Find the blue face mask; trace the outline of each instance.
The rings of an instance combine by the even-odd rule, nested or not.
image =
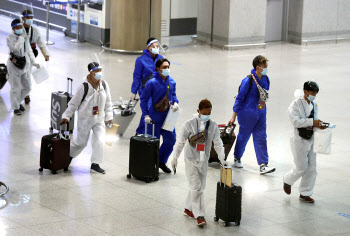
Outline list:
[[[310,95],[306,98],[311,102],[314,101],[316,97],[317,96]]]
[[[25,21],[26,25],[27,25],[31,26],[33,22],[33,19],[26,19]]]
[[[94,77],[96,80],[100,80],[102,77],[102,72],[96,72]]]
[[[162,69],[162,70],[161,74],[165,77],[167,77],[170,73],[170,69]]]
[[[260,73],[263,75],[267,75],[268,71],[268,68],[263,68],[263,71]]]
[[[151,48],[151,51],[152,53],[157,55],[158,53],[159,55],[159,48]]]
[[[200,115],[200,119],[205,122],[209,120],[210,119],[210,115]]]
[[[23,33],[23,29],[24,28],[15,30],[15,34],[20,35]]]

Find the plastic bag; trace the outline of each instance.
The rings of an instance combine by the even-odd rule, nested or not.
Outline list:
[[[39,69],[33,69],[33,70],[32,74],[34,79],[37,85],[38,84],[39,84],[48,79],[49,77],[48,70],[47,72],[46,68],[42,65],[41,64]]]
[[[315,153],[322,154],[330,154],[331,152],[331,146],[332,138],[333,128],[328,128],[324,129],[314,128],[314,142],[313,149]]]

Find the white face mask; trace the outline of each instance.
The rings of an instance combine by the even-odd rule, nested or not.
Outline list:
[[[26,25],[27,25],[31,26],[33,22],[33,19],[26,19],[25,21]]]
[[[158,53],[159,55],[159,48],[151,48],[151,51],[152,53],[157,55]]]
[[[101,80],[102,78],[102,72],[96,72],[94,78],[97,80]]]
[[[162,70],[161,74],[165,77],[167,77],[170,73],[170,69],[162,69]]]

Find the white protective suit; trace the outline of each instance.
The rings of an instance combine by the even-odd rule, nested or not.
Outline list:
[[[50,54],[47,46],[44,39],[42,37],[39,30],[35,27],[34,26],[30,26],[28,31],[27,36],[31,44],[35,43],[37,47],[36,46],[37,50],[39,46],[40,50],[41,48],[42,53],[46,55],[46,56],[50,56]],[[33,35],[31,38],[31,33],[33,30]]]
[[[173,158],[178,159],[185,145],[185,151],[184,155],[185,159],[186,173],[188,181],[189,191],[185,204],[185,208],[193,212],[196,219],[200,216],[205,216],[205,210],[203,192],[205,188],[208,163],[212,142],[214,142],[214,148],[218,154],[219,160],[223,163],[225,156],[223,143],[220,137],[220,132],[218,126],[215,121],[210,120],[210,124],[208,130],[208,136],[205,143],[205,152],[196,151],[196,148],[191,146],[188,142],[188,138],[189,138],[198,133],[197,128],[197,120],[198,122],[199,133],[205,130],[206,122],[201,121],[196,114],[196,117],[186,122],[182,131],[182,134],[178,138],[174,150]]]
[[[103,159],[103,152],[105,140],[105,125],[104,121],[108,121],[113,119],[113,114],[112,105],[109,87],[105,80],[106,90],[104,90],[101,80],[99,91],[94,89],[90,83],[86,79],[83,81],[88,83],[88,92],[83,102],[81,103],[84,93],[84,86],[82,83],[78,88],[76,93],[71,99],[65,112],[63,113],[62,118],[69,120],[78,108],[77,133],[77,138],[71,141],[70,150],[70,154],[73,158],[79,155],[86,146],[90,135],[92,129],[93,133],[91,142],[92,146],[92,152],[91,161],[92,163],[101,164]],[[93,107],[98,106],[99,114],[93,116]]]
[[[299,136],[298,128],[304,128],[309,126],[313,126],[313,120],[318,118],[318,107],[316,103],[314,103],[314,119],[309,117],[313,108],[313,105],[308,103],[302,96],[292,102],[288,109],[289,113],[289,118],[294,128],[294,131],[291,137],[290,142],[291,148],[294,158],[295,167],[286,174],[284,176],[284,182],[287,184],[292,185],[301,177],[301,182],[299,188],[300,194],[304,196],[310,196],[312,195],[317,175],[316,166],[316,153],[313,152],[313,144],[314,140],[313,136],[308,140],[303,138]]]
[[[7,63],[7,67],[9,76],[8,80],[11,87],[10,93],[11,107],[13,109],[19,109],[21,103],[31,90],[31,82],[30,75],[31,65],[35,63],[35,58],[29,43],[29,41],[24,30],[23,31],[22,35],[18,36],[13,31],[7,38],[7,45],[9,49],[9,53],[11,52],[15,55],[21,57],[26,57],[26,66],[22,69],[17,68],[10,60],[10,55]]]

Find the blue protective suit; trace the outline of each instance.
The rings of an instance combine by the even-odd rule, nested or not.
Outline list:
[[[133,75],[133,82],[131,88],[131,92],[135,94],[139,93],[139,96],[141,96],[143,90],[142,81],[144,80],[151,74],[155,71],[156,67],[156,63],[158,60],[163,58],[163,56],[159,54],[154,58],[151,55],[148,50],[149,49],[145,49],[142,55],[136,59],[134,72]],[[140,123],[136,131],[138,134],[144,133],[145,124],[144,119],[144,114],[142,114],[140,121]],[[149,105],[151,105],[151,101],[149,101]]]
[[[155,135],[158,139],[162,134],[163,142],[159,151],[159,155],[160,163],[166,164],[169,157],[173,150],[173,147],[176,141],[176,134],[174,129],[173,133],[162,129],[162,126],[166,118],[168,111],[163,112],[159,112],[155,110],[153,106],[163,99],[166,94],[167,90],[167,86],[169,85],[169,100],[172,105],[175,102],[179,103],[176,94],[176,84],[174,80],[169,76],[168,76],[166,81],[164,81],[158,72],[153,72],[154,78],[148,81],[140,97],[141,103],[140,103],[142,111],[144,116],[149,115],[155,124]],[[147,125],[147,133],[152,135],[152,125]],[[150,98],[152,102],[151,106],[147,105]]]
[[[234,154],[235,158],[240,159],[243,155],[247,143],[252,133],[253,135],[253,140],[258,164],[268,164],[267,140],[266,127],[266,104],[264,110],[258,109],[259,97],[259,92],[255,83],[253,79],[252,89],[249,92],[249,78],[247,77],[242,80],[240,91],[237,96],[233,109],[233,111],[237,113],[238,122],[240,126],[235,147]],[[270,85],[267,80],[267,76],[263,76],[260,81],[257,75],[255,69],[252,69],[251,72],[255,77],[260,86],[264,89],[269,90]]]

